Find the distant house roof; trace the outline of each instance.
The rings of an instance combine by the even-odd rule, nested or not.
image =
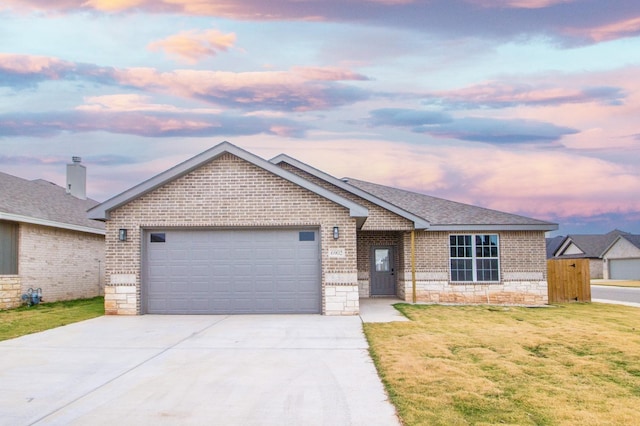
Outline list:
[[[104,224],[87,218],[87,211],[99,203],[90,199],[82,200],[66,193],[65,188],[41,179],[31,181],[0,172],[0,220],[7,220],[35,224],[104,235]]]
[[[474,231],[521,230],[536,230],[549,231],[559,229],[557,224],[508,213],[447,200],[423,194],[349,178],[344,178],[347,183],[428,221],[430,230]]]
[[[619,236],[624,235],[626,237],[632,235],[617,229],[605,234],[572,234],[568,235],[557,249],[555,253],[555,257],[590,258],[601,258],[604,253],[613,243]],[[572,244],[580,250],[583,254],[572,254],[566,255],[565,252]]]
[[[552,258],[557,250],[565,239],[565,237],[563,236],[554,236],[556,237],[548,238],[546,240],[546,249],[547,259],[548,259]]]

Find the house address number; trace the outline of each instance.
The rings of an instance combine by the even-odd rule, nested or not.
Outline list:
[[[328,257],[331,258],[346,258],[346,249],[344,248],[330,248],[329,250]]]

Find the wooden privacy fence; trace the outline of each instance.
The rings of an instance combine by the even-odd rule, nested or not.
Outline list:
[[[589,259],[555,259],[547,261],[548,289],[548,293],[549,303],[580,302],[591,302]]]

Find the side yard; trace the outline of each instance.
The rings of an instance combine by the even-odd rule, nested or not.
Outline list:
[[[40,304],[29,307],[22,307],[14,309],[0,311],[0,341],[9,339],[24,335],[38,332],[76,322],[104,315],[104,297],[96,297],[89,299],[84,299]]]
[[[601,304],[570,304],[541,308],[417,305],[395,305],[414,322],[366,323],[364,327],[374,361],[404,424],[409,425],[466,425],[473,424],[574,425],[634,424],[640,415],[640,309],[622,306]]]

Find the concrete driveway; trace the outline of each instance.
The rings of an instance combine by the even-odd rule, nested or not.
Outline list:
[[[359,317],[327,317],[316,315],[214,316],[164,316],[147,315],[134,317],[102,317],[0,343],[0,425],[163,425],[399,425],[394,408],[389,402],[369,356]]]

